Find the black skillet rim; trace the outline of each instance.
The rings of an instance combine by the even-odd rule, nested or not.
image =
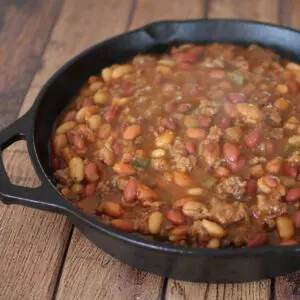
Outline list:
[[[235,19],[193,19],[189,20],[167,20],[150,23],[140,28],[123,33],[100,42],[93,45],[84,50],[61,66],[50,78],[43,87],[36,98],[35,102],[30,110],[32,119],[32,124],[31,139],[33,143],[33,147],[35,158],[32,162],[36,168],[39,174],[43,176],[49,187],[51,186],[60,201],[59,206],[61,207],[64,214],[73,216],[83,222],[97,230],[114,238],[119,240],[142,248],[146,248],[174,255],[182,254],[194,256],[220,256],[224,257],[237,256],[251,256],[264,255],[270,252],[281,252],[292,253],[300,251],[300,245],[288,246],[276,246],[272,245],[262,246],[255,248],[249,248],[245,247],[239,248],[210,249],[202,248],[191,248],[171,245],[171,243],[145,239],[133,234],[124,233],[110,226],[103,224],[95,218],[86,215],[75,206],[69,202],[58,192],[55,186],[42,167],[36,148],[35,136],[37,112],[46,91],[60,74],[64,72],[71,65],[82,57],[88,55],[90,51],[102,46],[111,41],[127,35],[133,34],[137,32],[146,32],[153,27],[160,25],[169,24],[210,23],[223,22],[228,23],[249,25],[253,24],[263,27],[273,27],[293,32],[299,34],[300,39],[300,31],[287,27],[265,22],[261,22],[249,20]],[[66,204],[70,203],[72,206]]]

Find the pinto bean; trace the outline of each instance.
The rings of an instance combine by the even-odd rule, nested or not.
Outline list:
[[[66,146],[67,146],[68,142],[67,138],[65,134],[58,134],[53,137],[53,149],[55,154],[57,155],[61,152],[59,151]]]
[[[204,140],[207,134],[207,132],[201,128],[189,128],[186,130],[186,134],[189,138],[194,139],[200,140]]]
[[[128,64],[123,64],[125,65],[120,65],[118,66],[114,69],[113,70],[111,76],[112,79],[117,79],[123,76],[128,73],[132,72],[133,68],[132,66]]]
[[[87,180],[93,182],[98,181],[100,177],[99,172],[98,166],[93,162],[91,162],[86,165],[84,170],[85,172],[85,176]]]
[[[218,238],[218,239],[224,237],[227,233],[225,229],[223,227],[216,223],[208,220],[207,219],[203,219],[202,221],[202,225],[207,232],[208,232],[211,237]]]
[[[173,119],[171,118],[163,118],[160,123],[161,123],[161,125],[165,128],[170,130],[174,130],[176,129],[176,125]]]
[[[221,166],[222,167],[220,167],[216,170],[215,175],[216,177],[221,178],[228,177],[230,175],[230,171],[226,168]]]
[[[175,137],[173,132],[171,131],[166,131],[166,132],[156,138],[155,143],[156,146],[160,148],[164,148],[169,145],[173,142]]]
[[[201,188],[197,187],[193,188],[189,188],[187,191],[187,194],[191,196],[201,196],[204,192],[205,191]]]
[[[132,221],[131,220],[121,219],[115,219],[111,221],[111,225],[115,228],[116,228],[122,231],[130,233],[131,232],[134,230],[134,226]]]
[[[145,185],[141,184],[138,185],[137,198],[142,201],[149,200],[154,200],[158,198],[158,196],[156,192],[150,188]]]
[[[278,174],[280,172],[282,163],[282,159],[281,157],[277,157],[269,161],[266,165],[266,170],[270,173],[274,174]]]
[[[184,215],[181,210],[177,209],[171,209],[167,211],[166,217],[169,221],[175,225],[183,225],[186,221],[186,219]]]
[[[75,182],[81,182],[84,178],[84,169],[83,160],[79,157],[73,157],[69,162],[69,172],[71,179]]]
[[[240,151],[236,145],[232,143],[225,143],[223,147],[223,153],[226,160],[231,161],[237,161],[240,156]]]
[[[56,134],[62,134],[66,133],[71,130],[75,127],[77,123],[74,121],[69,121],[62,123],[56,130]]]
[[[123,134],[123,138],[126,140],[133,140],[141,134],[142,130],[140,125],[136,124],[133,125],[129,126],[128,126],[125,130]]]
[[[190,201],[195,201],[195,198],[193,197],[183,197],[185,198],[181,198],[177,200],[173,203],[173,207],[180,208],[178,207],[183,207],[184,205],[185,204]]]
[[[100,115],[95,115],[91,116],[88,120],[88,124],[90,129],[94,131],[97,131],[100,127],[102,119]]]
[[[276,221],[276,225],[279,236],[283,239],[287,240],[291,239],[294,235],[295,231],[292,219],[286,216],[279,216]]]
[[[103,203],[102,208],[102,212],[107,215],[115,218],[120,217],[124,215],[124,211],[120,204],[116,202],[112,201],[107,201]]]
[[[294,202],[300,200],[300,188],[292,188],[288,190],[286,196],[285,195],[285,200],[288,202]]]
[[[112,131],[112,128],[110,124],[105,124],[101,125],[98,131],[98,137],[101,139],[107,139],[110,135]]]
[[[182,172],[174,171],[173,174],[173,178],[175,183],[181,187],[187,187],[191,185],[192,184],[192,180],[190,176],[187,174]]]
[[[124,176],[128,176],[136,174],[136,169],[130,165],[122,162],[121,162],[119,163],[118,163],[113,166],[113,170],[118,174]]]
[[[154,212],[152,212],[149,217],[148,222],[148,228],[151,234],[159,234],[164,217],[162,213],[158,211]]]
[[[220,248],[220,244],[221,244],[219,239],[215,238],[212,239],[207,243],[206,248],[212,249],[216,249]]]

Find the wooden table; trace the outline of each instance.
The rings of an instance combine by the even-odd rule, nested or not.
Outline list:
[[[87,47],[104,39],[155,20],[168,19],[213,18],[230,18],[251,19],[282,24],[300,28],[300,20],[297,16],[297,12],[300,8],[299,0],[127,0],[16,0],[12,1],[0,0],[0,129],[12,122],[30,107],[40,89],[54,71],[72,57]],[[120,262],[98,249],[77,231],[64,216],[44,212],[19,206],[6,206],[0,203],[0,299],[10,300],[17,299],[130,299],[257,299],[300,299],[297,287],[300,273],[278,278],[243,284],[195,284],[159,277],[136,270]],[[25,143],[19,142],[9,148],[4,155],[7,169],[13,183],[29,186],[38,185],[38,181],[28,158]]]

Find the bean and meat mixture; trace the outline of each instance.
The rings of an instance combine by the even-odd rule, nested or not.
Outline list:
[[[103,69],[99,75],[91,76],[76,98],[57,120],[52,139],[52,163],[57,187],[63,196],[81,209],[104,223],[126,232],[134,232],[150,238],[182,246],[214,248],[237,247],[252,247],[269,244],[294,245],[300,241],[300,65],[280,58],[276,53],[255,45],[245,48],[233,45],[212,44],[203,46],[186,44],[171,49],[168,54],[156,55],[137,55],[129,63],[114,65]]]

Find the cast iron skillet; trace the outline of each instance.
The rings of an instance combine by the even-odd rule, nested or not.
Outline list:
[[[167,50],[172,44],[187,43],[209,43],[216,42],[246,45],[253,43],[258,43],[271,48],[282,55],[295,61],[300,61],[300,32],[285,28],[268,24],[235,20],[200,20],[196,21],[174,21],[153,23],[137,30],[123,34],[93,46],[74,58],[54,74],[39,94],[32,108],[22,117],[13,124],[0,132],[0,152],[18,140],[26,140],[31,160],[41,181],[41,186],[33,189],[13,185],[9,180],[5,172],[1,158],[0,161],[0,196],[5,204],[19,204],[65,214],[85,236],[106,252],[135,267],[160,275],[182,280],[210,282],[236,282],[256,280],[280,275],[297,270],[300,266],[300,247],[296,246],[281,247],[277,246],[267,246],[251,249],[246,248],[213,250],[203,249],[189,249],[160,242],[150,241],[128,234],[122,233],[95,220],[85,215],[59,194],[56,190],[51,180],[51,173],[49,149],[49,142],[52,128],[57,116],[65,107],[90,75],[98,73],[100,69],[109,65],[126,61],[138,53],[149,52],[161,52]]]

